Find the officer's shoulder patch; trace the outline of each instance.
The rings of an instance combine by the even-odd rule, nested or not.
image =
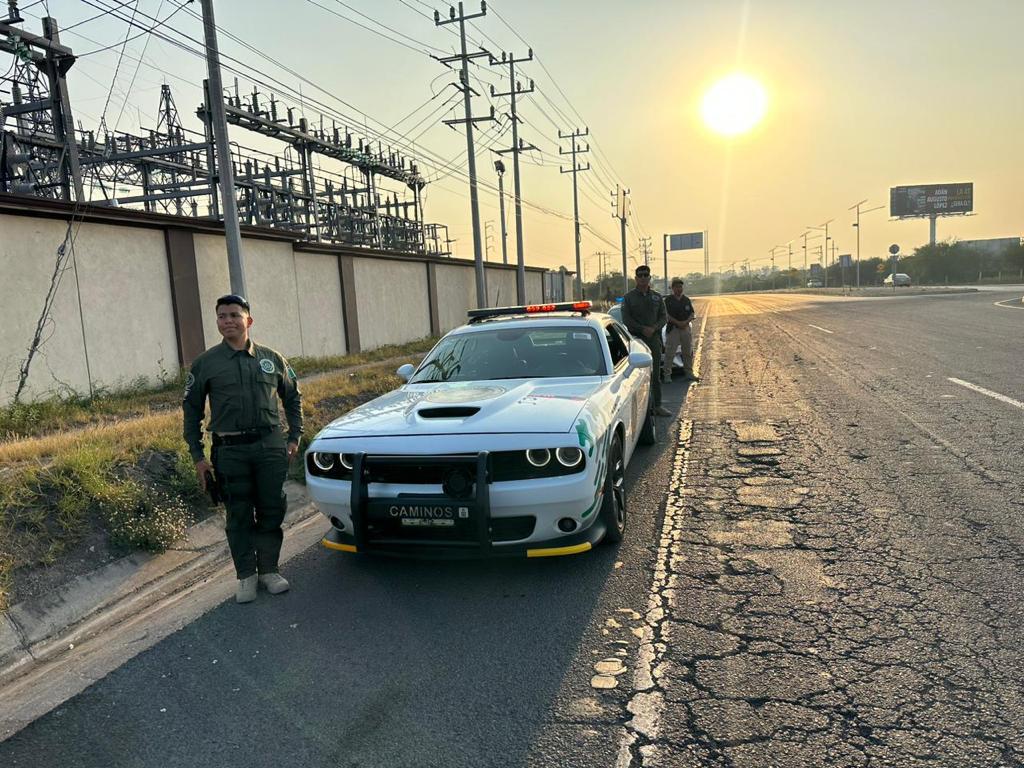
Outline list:
[[[287,374],[290,379],[294,380],[298,379],[294,370],[291,366],[287,366]]]
[[[277,370],[274,361],[269,358],[262,358],[259,363],[261,370],[268,374],[273,373]]]

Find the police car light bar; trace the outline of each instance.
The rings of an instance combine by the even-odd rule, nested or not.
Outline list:
[[[471,323],[489,318],[508,315],[539,314],[558,312],[579,312],[585,315],[590,313],[592,305],[591,301],[580,301],[578,302],[570,302],[539,304],[510,307],[483,308],[469,310],[467,314]]]

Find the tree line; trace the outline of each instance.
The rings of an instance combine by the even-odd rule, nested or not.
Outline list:
[[[896,271],[910,275],[913,283],[930,285],[1011,282],[1024,282],[1024,244],[1011,245],[999,251],[976,248],[965,242],[949,241],[916,247],[912,254],[898,256]],[[709,276],[694,272],[679,276],[685,280],[687,294],[723,293],[752,290],[757,291],[803,287],[808,278],[803,269],[769,269],[737,273],[716,273]],[[583,284],[585,298],[598,301],[613,301],[624,293],[622,272],[613,270]],[[860,286],[865,287],[882,286],[892,267],[891,256],[861,259],[860,268]],[[843,269],[838,263],[828,265],[827,284],[832,287],[857,285],[855,261],[853,266]],[[652,274],[652,288],[664,293],[664,281],[662,275]],[[629,288],[635,283],[630,277]]]

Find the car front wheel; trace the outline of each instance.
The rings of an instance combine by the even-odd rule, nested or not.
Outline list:
[[[604,486],[604,496],[600,514],[606,528],[604,541],[610,543],[617,543],[622,541],[626,527],[626,500],[624,482],[625,472],[624,457],[621,439],[617,433],[613,438],[608,457],[608,464]]]

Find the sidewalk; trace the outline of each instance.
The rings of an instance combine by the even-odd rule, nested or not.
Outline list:
[[[184,540],[160,555],[134,553],[75,579],[54,592],[16,604],[0,616],[0,741],[88,686],[91,682],[185,624],[185,613],[194,618],[219,604],[234,591],[235,581],[223,528],[223,515],[219,511],[190,529]],[[317,542],[326,526],[308,499],[304,485],[290,481],[284,486],[288,501],[282,562]]]

